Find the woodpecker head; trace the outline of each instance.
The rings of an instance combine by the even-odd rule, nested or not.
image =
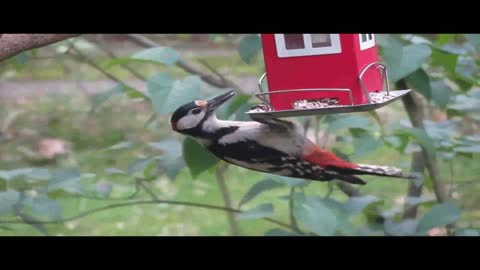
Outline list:
[[[193,101],[182,106],[177,109],[173,114],[171,118],[171,123],[172,129],[180,133],[191,135],[195,135],[197,133],[202,131],[202,127],[205,122],[209,119],[215,117],[215,110],[217,109],[224,103],[235,95],[235,91],[229,91],[229,92],[219,95],[209,100],[199,100]]]

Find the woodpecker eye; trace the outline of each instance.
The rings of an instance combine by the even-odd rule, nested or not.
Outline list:
[[[196,108],[191,111],[193,114],[198,114],[202,111],[200,110],[202,109]]]

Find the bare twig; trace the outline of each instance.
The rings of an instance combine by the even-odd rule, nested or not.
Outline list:
[[[296,219],[294,215],[294,201],[295,187],[291,187],[290,189],[289,200],[289,207],[290,225],[295,228],[297,229],[295,230],[299,230],[298,225]]]
[[[144,189],[143,190],[149,194],[151,198],[155,200],[159,200],[159,197],[152,191],[151,190],[149,187],[147,187],[143,181],[144,180],[138,179],[138,182],[137,182],[140,187]]]
[[[76,58],[77,60],[82,61],[86,63],[95,69],[103,74],[108,78],[120,84],[125,87],[127,87],[131,89],[135,89],[136,88],[130,86],[120,79],[105,70],[93,61],[90,59],[74,46],[72,42],[71,47],[71,49],[74,53],[69,52],[68,54]],[[141,92],[137,90],[135,90],[139,93],[145,98],[146,96]]]
[[[75,52],[74,54],[70,53],[69,54],[76,58],[80,61],[82,61],[86,63],[95,69],[103,74],[110,79],[116,82],[121,84],[125,84],[124,82],[115,76],[110,73],[106,71],[93,61],[90,59],[79,50],[73,45],[72,44],[71,51]]]
[[[226,185],[225,180],[224,174],[228,167],[228,165],[229,164],[223,163],[219,165],[218,166],[216,170],[216,179],[219,186],[220,191],[223,197],[225,207],[228,208],[232,209],[232,203],[231,199],[230,194]],[[237,222],[235,218],[234,212],[229,211],[231,212],[227,212],[227,215],[231,231],[232,236],[238,236],[239,234],[239,230]]]
[[[205,59],[198,59],[198,62],[202,64],[204,66],[219,78],[224,83],[229,83],[226,81],[226,77],[222,74],[215,68],[208,63]]]
[[[84,212],[75,216],[58,220],[42,221],[32,221],[28,224],[59,224],[82,218],[91,215],[95,213],[104,211],[116,208],[138,205],[153,204],[161,204],[180,205],[203,208],[214,210],[218,210],[236,213],[242,213],[242,211],[237,209],[213,205],[207,204],[189,202],[169,200],[151,200],[149,201],[134,201],[122,203],[112,204],[105,206],[92,209]],[[262,218],[269,222],[280,226],[289,229],[296,230],[288,224],[278,220],[270,218]],[[24,224],[25,222],[21,220],[0,220],[0,224]]]
[[[0,62],[14,56],[25,51],[46,46],[60,41],[79,36],[79,34],[2,34],[0,41]]]
[[[96,40],[96,45],[110,57],[113,58],[117,58],[117,57],[114,52],[111,51],[108,46],[105,45],[103,40]],[[128,71],[135,77],[140,80],[145,80],[146,78],[141,74],[132,68],[128,65],[128,64],[124,63],[119,64]]]
[[[220,88],[229,88],[240,89],[240,87],[230,80],[226,78],[220,74],[220,79],[217,77],[219,74],[215,74],[216,76],[213,76],[201,70],[194,66],[190,63],[183,59],[179,59],[176,64],[179,67],[188,73],[192,74],[197,75],[205,82],[213,86]],[[159,44],[144,36],[139,34],[128,34],[129,38],[136,43],[146,48],[152,48],[161,46]]]

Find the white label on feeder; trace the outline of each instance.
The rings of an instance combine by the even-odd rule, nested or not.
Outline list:
[[[275,34],[275,40],[277,51],[277,55],[280,57],[288,57],[303,56],[316,55],[333,54],[342,53],[339,34]]]

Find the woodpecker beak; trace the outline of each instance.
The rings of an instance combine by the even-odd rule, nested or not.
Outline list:
[[[213,98],[208,101],[207,106],[207,111],[212,112],[214,111],[231,98],[235,95],[235,92],[233,91],[229,91],[229,92],[222,94]]]

